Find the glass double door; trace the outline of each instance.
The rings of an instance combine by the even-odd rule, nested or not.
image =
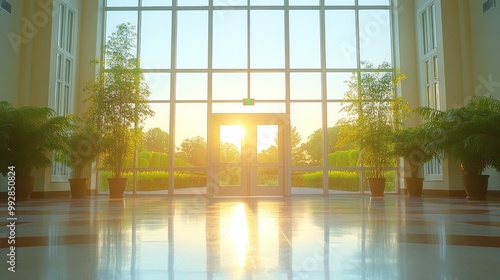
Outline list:
[[[284,196],[284,119],[282,114],[213,114],[213,120],[211,156],[213,174],[212,183],[212,196]]]

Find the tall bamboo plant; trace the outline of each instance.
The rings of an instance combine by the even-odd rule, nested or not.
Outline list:
[[[88,82],[84,90],[90,95],[86,101],[89,105],[85,116],[93,125],[95,130],[100,133],[103,145],[104,166],[111,169],[113,178],[120,178],[123,173],[123,169],[126,158],[132,153],[137,143],[139,127],[146,119],[154,114],[147,102],[150,92],[143,75],[138,58],[134,55],[136,38],[135,27],[129,23],[118,25],[116,31],[109,36],[105,45],[102,59],[95,58],[92,62],[100,68],[95,81]]]
[[[396,95],[396,88],[406,76],[398,70],[392,70],[392,66],[386,62],[379,66],[377,71],[354,73],[347,83],[349,90],[344,96],[342,112],[346,113],[347,117],[342,119],[337,123],[340,127],[338,147],[353,146],[359,149],[363,164],[371,169],[371,178],[383,178],[386,167],[395,164],[395,159],[393,150],[395,133],[402,127],[404,117],[410,110],[408,104],[403,98]],[[364,68],[373,69],[373,65],[364,62]]]

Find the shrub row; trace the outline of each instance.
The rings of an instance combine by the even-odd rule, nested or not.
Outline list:
[[[169,155],[165,153],[153,152],[145,151],[141,151],[138,155],[138,164],[139,168],[164,168],[168,167],[169,161]],[[350,150],[346,151],[338,151],[328,154],[328,166],[345,167],[354,167],[358,166],[359,152],[358,150]],[[185,161],[181,158],[174,158],[174,165],[177,167],[192,167],[193,165]],[[127,159],[126,166],[131,168],[133,165],[133,159]]]
[[[334,190],[357,192],[359,191],[359,173],[350,171],[328,171],[328,183],[329,189]],[[138,181],[137,191],[147,191],[168,190],[168,173],[164,171],[149,171],[147,172],[138,172],[137,183]],[[174,184],[175,188],[201,187],[206,185],[207,180],[205,172],[186,172],[178,171],[174,173]],[[292,172],[292,187],[298,187],[321,188],[323,185],[322,171],[314,172]],[[384,174],[387,179],[386,187],[386,191],[391,191],[395,190],[395,171],[389,171]],[[108,191],[108,186],[107,179],[111,177],[111,172],[107,171],[102,171],[100,178],[100,191]],[[133,173],[129,172],[124,175],[128,179],[126,191],[133,191]]]
[[[137,172],[137,191],[149,191],[168,190],[168,181],[169,177],[168,172],[162,171],[150,171],[146,172]],[[175,188],[182,188],[206,186],[206,174],[203,172],[186,172],[178,171],[174,173],[174,182]],[[108,191],[108,183],[107,179],[111,177],[111,172],[107,171],[102,171],[100,177],[100,191]],[[126,189],[126,191],[133,191],[133,172],[127,172],[123,176],[128,179]]]
[[[168,167],[169,161],[169,155],[165,153],[144,151],[141,151],[138,155],[138,164],[139,168],[164,168]],[[188,163],[181,158],[174,158],[174,166],[179,167],[192,167],[193,165]],[[126,160],[125,166],[129,167],[133,167],[133,159],[130,158]]]
[[[357,172],[341,171],[328,171],[328,183],[329,189],[334,190],[350,191],[355,192],[359,191],[359,176]],[[314,188],[321,188],[323,185],[323,173],[324,172],[320,171],[313,172],[307,173],[303,175],[304,186]]]
[[[360,190],[359,183],[359,172],[343,171],[328,171],[328,188],[331,190],[335,190],[357,192]],[[321,188],[323,185],[323,171],[317,171],[315,172],[309,172],[302,175],[302,179],[303,185],[295,184],[292,186],[300,186],[314,188]],[[395,171],[388,171],[384,173],[386,180],[386,191],[395,191]],[[293,183],[293,177],[292,180]]]

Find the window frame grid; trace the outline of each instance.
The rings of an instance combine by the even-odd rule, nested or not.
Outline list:
[[[175,116],[176,104],[194,104],[207,103],[207,129],[211,125],[210,120],[213,104],[241,102],[241,100],[212,100],[212,78],[214,73],[247,73],[247,96],[250,97],[251,73],[285,73],[285,99],[273,100],[259,100],[258,103],[285,103],[286,115],[290,116],[290,105],[297,102],[312,103],[312,102],[321,103],[322,113],[322,122],[320,126],[323,130],[323,139],[327,139],[328,117],[328,104],[342,102],[342,99],[328,99],[327,94],[327,73],[358,73],[358,82],[362,72],[391,72],[395,69],[366,69],[361,67],[360,43],[360,25],[359,12],[363,10],[389,10],[391,58],[393,67],[396,63],[395,57],[394,22],[394,7],[393,0],[389,0],[389,5],[359,5],[359,1],[355,0],[353,5],[326,5],[324,0],[320,0],[318,5],[311,6],[299,5],[289,5],[289,0],[284,0],[284,5],[266,6],[251,5],[249,0],[246,5],[236,6],[213,6],[213,0],[209,0],[207,6],[177,6],[177,0],[172,0],[172,6],[142,6],[142,0],[138,0],[138,7],[109,7],[105,6],[103,11],[105,22],[107,11],[138,11],[137,23],[131,23],[137,26],[137,57],[140,57],[140,50],[141,20],[143,11],[172,11],[171,36],[171,57],[169,69],[143,69],[145,73],[170,73],[170,100],[153,100],[149,102],[156,104],[170,104],[169,131],[170,155],[175,154]],[[214,11],[223,11],[225,10],[236,10],[247,11],[247,67],[235,69],[213,69],[213,29]],[[284,68],[273,68],[269,69],[257,68],[251,68],[250,46],[251,10],[282,10],[284,14],[284,45],[285,63]],[[177,37],[177,11],[208,11],[208,41],[207,68],[199,69],[176,69]],[[320,31],[320,56],[321,60],[319,68],[290,68],[290,36],[289,32],[290,24],[289,12],[295,10],[303,11],[312,10],[319,10]],[[326,64],[326,47],[325,12],[331,10],[354,10],[356,31],[355,37],[356,45],[356,68],[328,68]],[[207,73],[207,100],[176,100],[176,73]],[[290,73],[308,73],[310,72],[321,73],[321,100],[313,99],[290,100]],[[347,170],[360,171],[360,193],[364,193],[367,188],[363,184],[363,173],[368,169],[363,166],[355,168],[347,168],[329,167],[326,163],[322,166],[292,167],[288,164],[287,175],[292,171],[304,170],[323,170],[323,195],[328,195],[328,171]],[[187,170],[205,170],[210,173],[210,153],[208,153],[207,161],[207,167],[183,168],[174,166],[174,157],[170,157],[170,163],[167,169],[170,175],[175,171]],[[174,176],[169,176],[169,188],[168,195],[174,195]],[[327,141],[323,141],[323,159],[328,158]],[[290,143],[290,128],[285,131],[285,143]],[[285,154],[285,162],[291,163],[290,155]],[[106,40],[105,25],[104,23],[102,42]],[[211,131],[207,130],[207,145],[211,137]],[[142,169],[134,168],[134,176]],[[290,195],[289,191],[285,186],[285,194]]]

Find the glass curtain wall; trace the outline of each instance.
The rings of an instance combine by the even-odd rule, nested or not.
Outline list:
[[[357,79],[362,72],[393,71],[378,67],[386,62],[393,65],[393,50],[391,0],[126,0],[107,0],[105,11],[105,36],[109,36],[120,23],[129,22],[137,28],[137,53],[151,91],[150,104],[156,114],[143,126],[143,141],[134,158],[128,162],[130,181],[129,191],[177,194],[204,194],[210,174],[207,146],[211,113],[286,113],[291,123],[286,132],[285,143],[290,146],[291,154],[286,156],[287,171],[285,175],[289,194],[325,194],[362,192],[366,173],[356,159],[359,152],[354,149],[336,147],[338,132],[337,121],[346,115],[341,110],[346,103],[341,102],[347,89],[346,80]],[[255,106],[243,106],[242,99],[249,97],[255,99]],[[387,191],[396,190],[395,179],[388,179]],[[106,191],[106,183],[101,175],[101,191]]]

